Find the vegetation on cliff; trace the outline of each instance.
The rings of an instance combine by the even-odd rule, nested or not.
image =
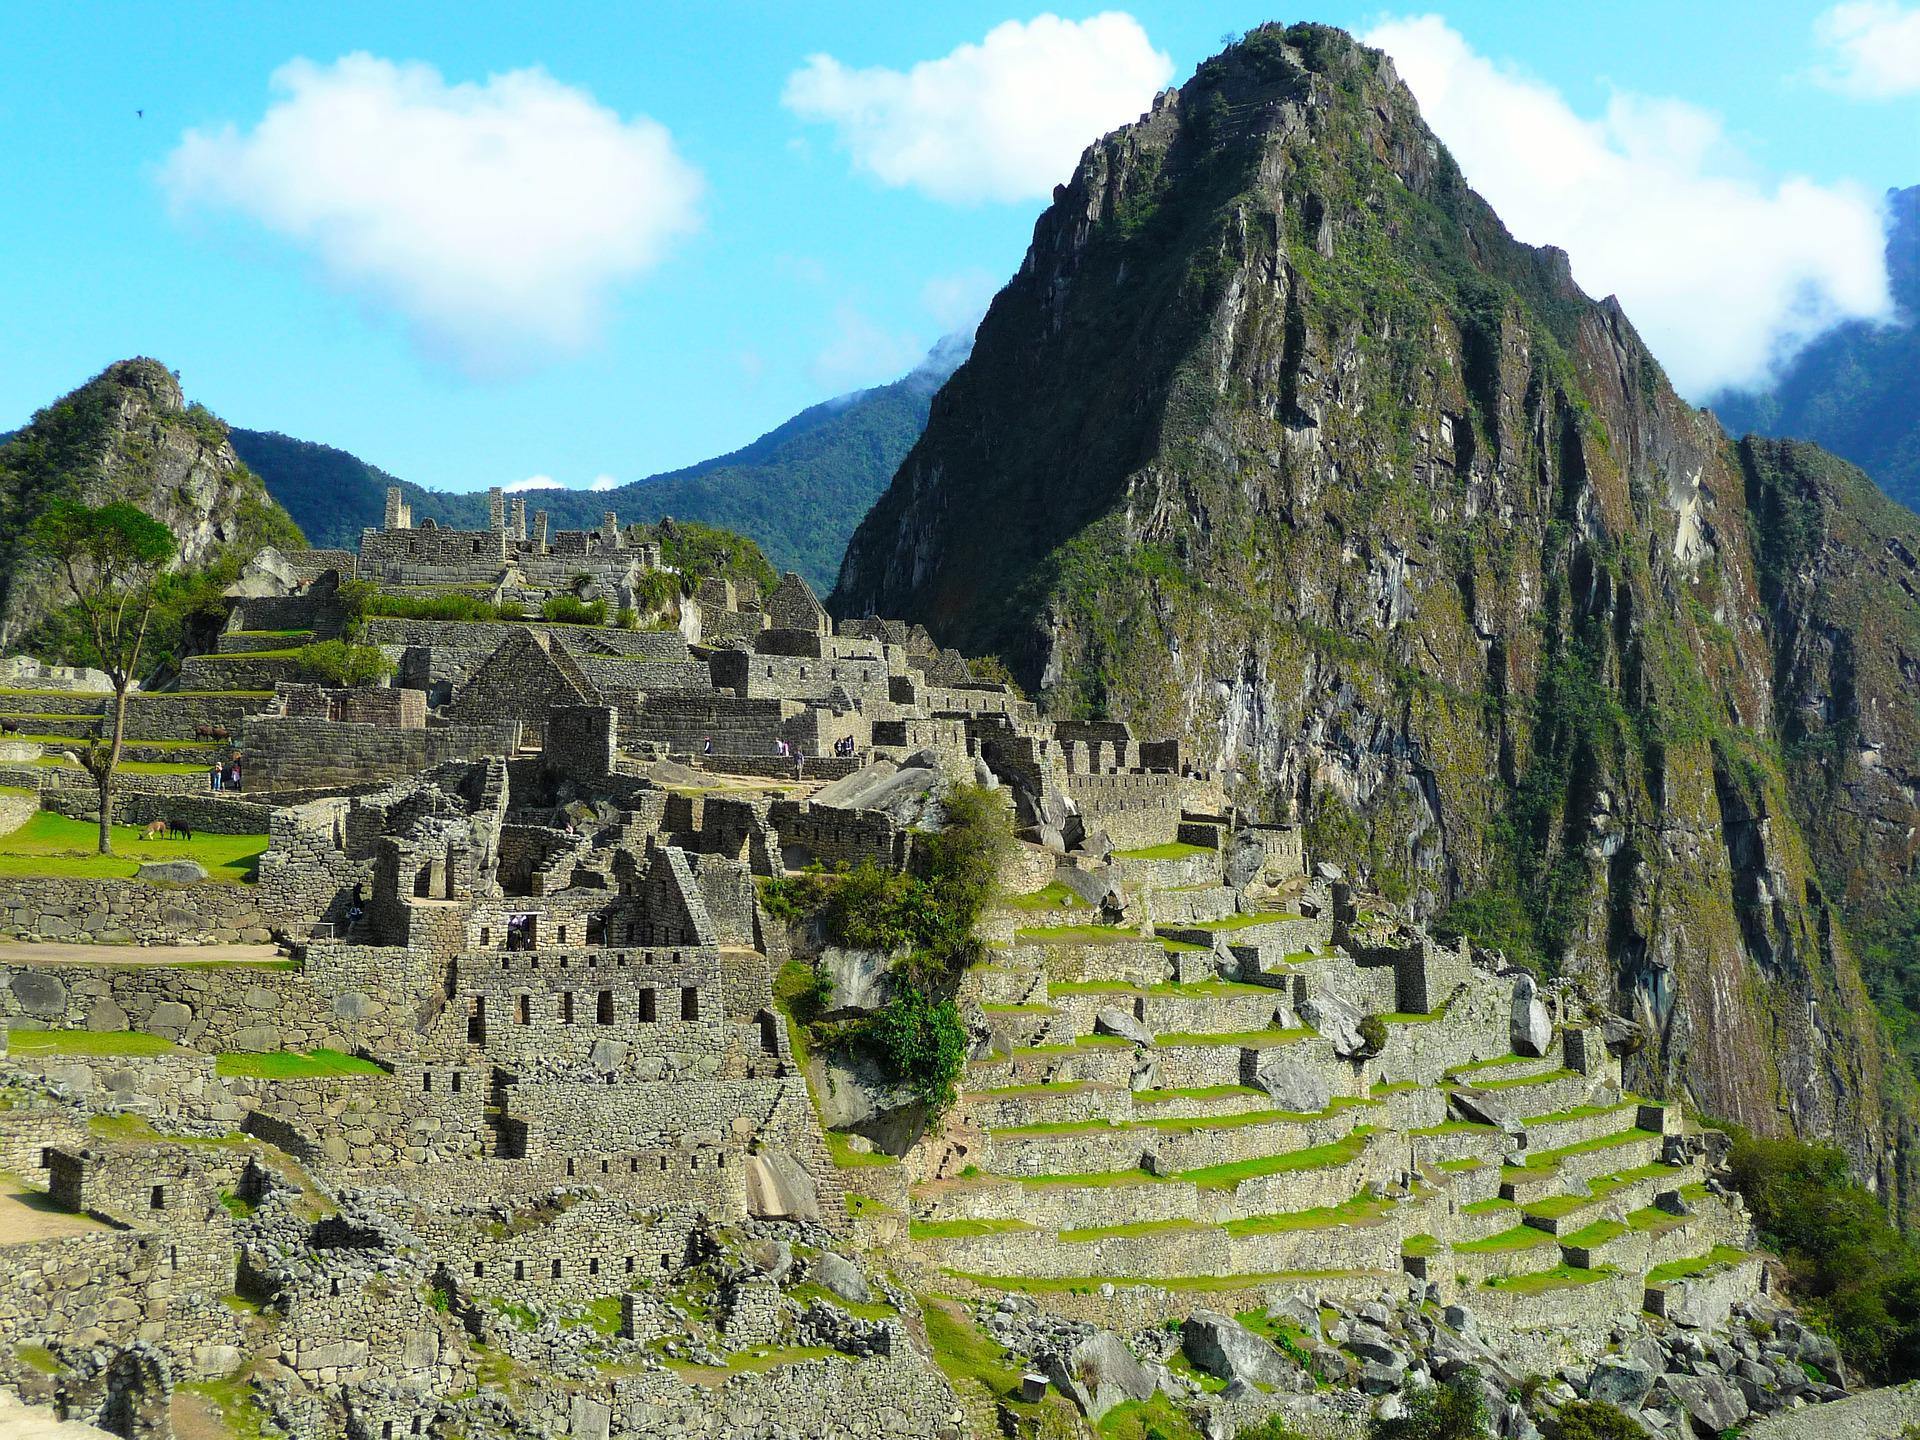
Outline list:
[[[1344,863],[1388,899],[1535,966],[1573,976],[1650,1028],[1639,1083],[1763,1126],[1833,1134],[1901,1200],[1911,1085],[1889,1062],[1813,837],[1829,818],[1800,799],[1781,742],[1773,637],[1750,456],[1677,396],[1617,305],[1581,294],[1562,254],[1515,243],[1431,133],[1386,58],[1323,26],[1251,31],[1139,121],[1093,146],[1037,225],[1029,257],[982,323],[973,356],[936,398],[926,432],[851,543],[831,608],[925,622],[943,643],[997,654],[1056,712],[1130,719],[1145,732],[1179,732],[1247,807],[1302,822],[1315,855]]]

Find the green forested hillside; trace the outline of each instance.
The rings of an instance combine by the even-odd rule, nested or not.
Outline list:
[[[529,508],[546,509],[557,528],[597,526],[604,510],[613,509],[625,520],[652,522],[666,515],[738,532],[756,540],[777,569],[798,571],[822,594],[833,585],[847,539],[922,431],[931,395],[966,355],[965,341],[950,336],[918,368],[899,381],[813,406],[737,451],[607,491],[545,490],[528,493]],[[430,491],[399,479],[343,450],[270,432],[234,430],[233,446],[316,545],[351,548],[364,527],[381,524],[386,487],[402,483],[417,518],[463,528],[485,526],[485,494]]]
[[[1898,312],[1892,323],[1850,322],[1829,332],[1797,355],[1770,389],[1760,392],[1722,394],[1710,403],[1731,434],[1755,433],[1813,441],[1864,469],[1886,493],[1912,508],[1920,509],[1920,185],[1888,196],[1890,223],[1887,255],[1889,275]]]

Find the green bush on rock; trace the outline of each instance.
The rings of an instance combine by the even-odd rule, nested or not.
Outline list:
[[[303,673],[327,683],[348,687],[374,685],[390,677],[397,668],[395,662],[376,646],[353,644],[343,640],[335,639],[310,644],[297,651],[293,662]]]

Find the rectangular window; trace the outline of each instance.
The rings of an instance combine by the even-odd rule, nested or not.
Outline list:
[[[612,990],[600,990],[597,996],[597,1023],[603,1025],[610,1025],[614,1023],[614,999]]]
[[[686,1021],[697,1021],[699,1017],[699,1000],[697,988],[685,987],[681,991],[681,1020]]]
[[[655,1020],[655,990],[651,987],[644,987],[638,991],[638,1017],[641,1022],[650,1023]]]
[[[551,1277],[558,1280],[562,1275],[562,1262],[558,1259],[554,1259],[551,1263]]]
[[[429,1093],[433,1090],[431,1071],[423,1071],[422,1076],[422,1089],[423,1093]]]
[[[455,1071],[451,1073],[450,1084],[450,1088],[453,1093],[459,1093],[462,1088],[462,1072]]]
[[[561,1018],[563,1023],[570,1025],[575,1022],[574,992],[569,990],[563,992],[561,998]]]
[[[564,924],[557,927],[556,938],[559,945],[564,946],[567,942],[567,928]],[[565,963],[563,958],[562,965]]]
[[[523,1026],[531,1024],[531,998],[528,993],[522,992],[517,997],[517,1023]]]
[[[166,1208],[165,1186],[152,1186],[150,1192],[149,1203],[152,1210],[162,1210]]]

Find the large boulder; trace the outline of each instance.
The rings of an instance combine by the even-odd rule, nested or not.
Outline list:
[[[45,1020],[59,1019],[64,1016],[68,1002],[67,985],[57,975],[29,970],[19,970],[10,977],[8,984],[14,998],[28,1015]]]
[[[1102,1329],[1085,1337],[1063,1356],[1055,1355],[1049,1361],[1049,1375],[1060,1392],[1069,1396],[1088,1418],[1097,1423],[1113,1408],[1129,1400],[1148,1400],[1157,1389],[1152,1375],[1133,1355],[1117,1334]]]
[[[859,1267],[849,1260],[831,1251],[821,1251],[811,1262],[809,1276],[831,1293],[846,1301],[857,1303],[868,1303],[872,1300],[871,1290]]]
[[[790,1152],[783,1149],[770,1148],[748,1157],[746,1167],[747,1211],[755,1218],[763,1219],[817,1222],[822,1219],[818,1191],[813,1178]]]
[[[1148,1046],[1154,1044],[1154,1033],[1130,1012],[1114,1006],[1102,1006],[1095,1012],[1094,1023],[1096,1033],[1121,1037],[1141,1046]]]
[[[1297,1114],[1319,1114],[1328,1108],[1332,1097],[1330,1083],[1319,1069],[1279,1046],[1260,1050],[1254,1077],[1255,1083],[1266,1092],[1277,1109]]]
[[[920,751],[899,765],[879,759],[815,792],[812,804],[843,809],[881,811],[900,825],[923,825],[936,829],[943,821],[938,802],[945,781],[931,752]]]
[[[1745,1397],[1736,1385],[1720,1375],[1689,1375],[1668,1373],[1660,1376],[1657,1385],[1671,1395],[1701,1431],[1708,1435],[1717,1436],[1733,1429],[1747,1419],[1750,1412]]]
[[[827,946],[820,952],[819,968],[833,983],[827,1014],[875,1011],[885,1005],[892,992],[891,972],[892,957],[882,952]]]
[[[1197,1311],[1181,1325],[1182,1350],[1194,1366],[1218,1378],[1253,1385],[1282,1385],[1291,1381],[1297,1369],[1275,1346],[1226,1315],[1209,1311]]]
[[[1515,1054],[1536,1057],[1546,1055],[1552,1041],[1553,1030],[1551,1018],[1544,1003],[1539,997],[1538,986],[1532,975],[1523,972],[1515,978],[1511,1004],[1511,1042]]]
[[[1603,1401],[1630,1410],[1639,1408],[1654,1384],[1656,1373],[1630,1359],[1619,1357],[1607,1357],[1596,1362],[1587,1386],[1587,1398]]]
[[[894,1153],[902,1153],[923,1128],[926,1106],[912,1091],[889,1077],[872,1057],[858,1050],[840,1048],[815,1057],[813,1071],[821,1121],[829,1129],[858,1132]]]
[[[300,575],[280,551],[270,546],[260,550],[244,565],[239,577],[223,591],[225,597],[238,599],[283,597],[296,593],[301,587]]]
[[[1371,1049],[1360,1032],[1360,1022],[1363,1017],[1359,1009],[1340,995],[1330,992],[1312,994],[1299,1005],[1300,1014],[1321,1036],[1330,1042],[1336,1054],[1348,1059],[1367,1052]]]

